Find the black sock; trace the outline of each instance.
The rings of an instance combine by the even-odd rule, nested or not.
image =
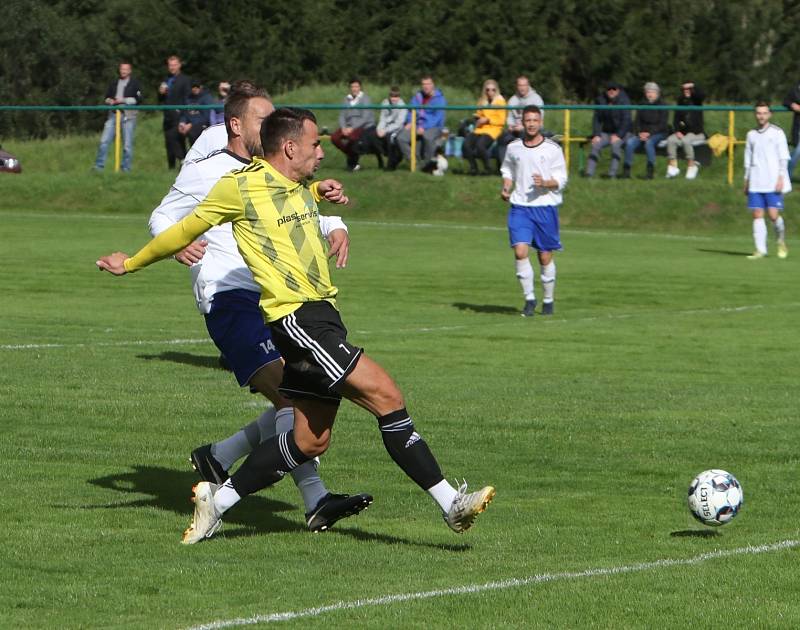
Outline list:
[[[275,436],[258,445],[245,460],[241,466],[231,478],[231,484],[238,494],[243,497],[275,483],[281,479],[283,475],[311,459],[301,452],[295,443],[293,431]]]
[[[425,491],[443,480],[443,476],[436,460],[426,443],[414,429],[414,425],[407,411],[403,408],[381,417],[377,418],[384,444],[387,451],[398,466],[415,482]]]

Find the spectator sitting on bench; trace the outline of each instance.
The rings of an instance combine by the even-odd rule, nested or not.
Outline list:
[[[594,176],[600,154],[603,148],[611,145],[612,157],[608,173],[608,178],[615,178],[618,170],[619,164],[623,157],[623,147],[629,136],[632,126],[631,114],[630,110],[619,110],[595,109],[593,117],[593,128],[591,142],[591,152],[587,162],[585,176],[590,177]],[[623,105],[630,104],[630,99],[620,84],[612,81],[607,83],[605,92],[596,98],[596,105]]]
[[[371,104],[369,96],[363,91],[360,79],[352,77],[349,82],[349,93],[345,96],[339,116],[339,127],[331,136],[331,142],[346,155],[348,171],[356,171],[360,169],[359,160],[359,140],[367,128],[374,127],[374,110],[356,108],[356,106],[367,106]]]
[[[377,158],[379,168],[383,169],[383,155],[388,156],[390,164],[400,163],[399,149],[395,142],[397,134],[403,129],[408,110],[403,108],[395,109],[382,109],[380,115],[377,128],[373,127],[367,129],[362,136],[362,143],[365,153],[374,153]],[[391,86],[388,97],[382,100],[381,106],[396,106],[405,105],[397,86]]]
[[[492,145],[502,132],[505,124],[507,111],[499,109],[480,109],[474,114],[475,122],[473,131],[466,136],[463,146],[463,155],[468,161],[470,166],[469,175],[478,175],[477,158],[482,160],[485,175],[493,174],[490,164],[490,150]],[[491,78],[484,82],[480,98],[477,103],[479,107],[492,106],[506,106],[506,101],[499,91],[499,87],[496,81]]]
[[[522,110],[529,105],[535,105],[541,108],[545,105],[539,93],[531,87],[530,82],[527,76],[521,75],[516,79],[516,92],[508,99],[508,106],[516,108],[507,111],[507,124],[506,128],[497,140],[497,154],[498,163],[502,165],[508,144],[518,138],[522,138],[524,134],[524,128],[522,124]],[[545,113],[542,109],[541,115],[543,121]]]
[[[667,138],[667,153],[669,161],[666,176],[668,178],[675,178],[681,173],[677,163],[677,151],[679,146],[683,147],[687,162],[686,179],[692,180],[696,178],[699,170],[699,164],[695,161],[694,144],[705,140],[704,115],[702,110],[676,110],[674,117],[674,133]],[[705,96],[702,90],[691,81],[685,81],[681,87],[681,94],[677,100],[677,106],[701,106]]]
[[[653,179],[658,144],[667,137],[669,131],[668,124],[668,110],[637,110],[633,135],[625,142],[625,159],[623,167],[623,178],[629,178],[630,176],[634,153],[643,143],[647,157],[647,168],[646,175],[647,179]],[[660,95],[661,91],[657,83],[648,81],[644,86],[644,105],[663,105]]]
[[[424,165],[433,159],[445,120],[445,109],[432,109],[427,107],[443,107],[448,105],[446,99],[440,90],[436,88],[433,78],[429,73],[421,77],[420,90],[413,95],[410,102],[411,107],[416,107],[416,130],[411,128],[412,113],[409,109],[403,130],[397,135],[396,144],[400,149],[402,156],[410,160],[411,156],[411,137],[412,131],[416,136],[417,158],[421,157]],[[395,168],[397,164],[390,159],[389,169]]]

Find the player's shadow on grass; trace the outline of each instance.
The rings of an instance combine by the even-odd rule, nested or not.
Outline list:
[[[503,305],[469,304],[471,303],[456,302],[451,305],[460,310],[481,313],[503,314],[512,315],[519,315],[520,310],[511,306]]]
[[[753,251],[737,251],[720,249],[702,248],[698,248],[698,252],[718,254],[732,256],[743,257],[751,255]]]
[[[137,358],[143,359],[148,361],[153,360],[168,361],[198,367],[225,370],[219,363],[218,357],[213,356],[197,355],[184,352],[179,352],[167,351],[159,354],[151,354],[153,355],[143,354],[137,355]]]
[[[349,536],[361,542],[378,542],[386,544],[395,545],[401,544],[451,552],[463,552],[471,550],[471,545],[464,543],[455,544],[437,543],[431,543],[418,540],[412,540],[395,536],[371,532],[366,532],[362,530],[350,528],[340,528],[336,527],[331,529],[329,535],[334,534]]]
[[[129,500],[112,501],[108,503],[79,505],[80,509],[120,509],[155,508],[187,516],[187,524],[191,519],[193,504],[190,499],[192,486],[199,480],[194,472],[173,470],[167,468],[135,465],[128,471],[88,480],[90,484],[127,495],[137,495]],[[297,510],[295,505],[257,495],[249,497],[227,513],[224,520],[225,524],[243,526],[238,529],[226,531],[225,536],[229,538],[271,532],[305,531],[305,527],[299,522],[281,517],[277,513]]]
[[[720,532],[716,530],[708,529],[700,530],[695,529],[691,530],[684,530],[674,531],[670,533],[670,537],[678,537],[711,538],[719,536]]]

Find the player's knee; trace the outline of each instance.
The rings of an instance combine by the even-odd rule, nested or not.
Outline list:
[[[330,444],[330,431],[327,431],[322,434],[318,435],[311,433],[304,433],[299,435],[295,432],[295,442],[300,450],[305,455],[311,458],[320,456],[326,452]]]

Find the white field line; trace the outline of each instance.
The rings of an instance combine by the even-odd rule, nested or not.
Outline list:
[[[181,339],[159,340],[137,340],[110,342],[78,343],[71,344],[49,343],[12,344],[0,345],[0,350],[56,349],[61,348],[82,348],[105,347],[141,346],[156,345],[184,345],[207,344],[211,343],[210,339],[204,338],[202,339]]]
[[[800,306],[800,302],[774,305],[749,305],[720,307],[712,309],[691,309],[675,311],[645,311],[638,313],[622,313],[566,319],[539,317],[539,323],[545,325],[558,325],[599,321],[631,319],[655,315],[679,316],[730,313],[738,313],[762,309],[793,308]],[[135,340],[111,342],[81,343],[70,344],[50,343],[0,344],[0,350],[30,350],[72,348],[115,347],[155,345],[193,345],[211,343],[209,339],[170,339],[166,340]],[[356,335],[369,335],[390,333],[421,334],[473,329],[476,324],[470,324],[392,329],[354,330]],[[482,328],[508,327],[508,319],[501,322],[480,324]]]
[[[359,220],[353,220],[347,219],[346,224],[373,227],[424,229],[457,230],[507,232],[506,226],[487,226],[447,223],[405,222],[394,222]],[[564,228],[561,232],[567,234],[610,237],[635,238],[658,238],[695,241],[710,241],[720,239],[714,236],[686,235],[667,233],[659,233],[614,231]],[[72,213],[21,213],[14,214],[14,218],[34,219],[39,218],[49,220],[55,219],[78,220],[109,220],[132,221],[143,223],[147,220],[143,215],[129,214],[116,214],[112,215]]]
[[[426,591],[392,594],[373,598],[339,602],[332,604],[302,610],[272,613],[243,618],[216,621],[191,627],[190,630],[209,630],[284,621],[321,616],[325,614],[340,611],[384,606],[404,602],[451,596],[458,596],[530,586],[552,582],[614,576],[647,571],[653,571],[683,566],[693,566],[713,560],[745,555],[756,555],[787,550],[800,546],[800,540],[785,540],[777,543],[714,551],[683,559],[663,559],[613,567],[592,568],[581,571],[539,574],[523,578],[513,578],[481,584],[469,585]]]

